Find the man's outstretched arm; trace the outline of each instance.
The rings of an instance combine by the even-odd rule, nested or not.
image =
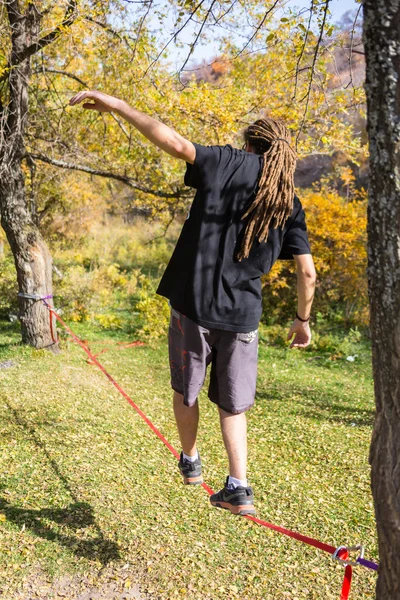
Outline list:
[[[196,153],[194,145],[171,128],[146,114],[141,112],[130,106],[124,101],[98,91],[83,91],[75,95],[69,102],[71,106],[79,104],[85,100],[91,100],[91,102],[85,102],[82,108],[104,112],[114,112],[118,114],[139,130],[147,139],[172,156],[193,164],[195,159]]]
[[[316,279],[316,274],[313,260],[310,254],[296,255],[294,257],[296,263],[297,275],[297,285],[298,301],[297,314],[302,319],[308,319],[311,312],[311,308],[314,296]],[[296,318],[291,327],[287,339],[290,340],[295,336],[291,344],[291,348],[296,347],[300,348],[308,346],[311,340],[311,333],[308,321],[304,322]]]

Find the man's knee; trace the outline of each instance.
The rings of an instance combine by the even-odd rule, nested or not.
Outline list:
[[[183,410],[187,409],[188,410],[196,407],[197,409],[198,403],[198,399],[196,398],[193,403],[192,401],[189,405],[186,401],[185,403],[185,399],[184,395],[174,390],[173,398],[173,402],[175,409],[179,409],[183,408]]]
[[[251,406],[240,411],[235,412],[230,410],[228,411],[224,409],[219,406],[218,409],[221,420],[236,417],[240,419],[246,419],[246,413],[249,408],[251,408]]]

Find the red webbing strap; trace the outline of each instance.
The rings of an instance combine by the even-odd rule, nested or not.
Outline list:
[[[92,363],[96,365],[140,416],[157,436],[179,461],[180,455],[157,428],[122,388],[107,371],[86,345],[68,326],[50,305],[43,300],[49,310],[67,331],[78,345],[85,351]],[[261,526],[266,527],[277,532],[324,551],[332,555],[337,548],[309,537],[273,524],[267,522],[252,516],[248,515],[244,517],[252,521]],[[351,586],[352,572],[352,567],[348,564],[345,569],[345,573],[340,600],[348,600]],[[201,485],[206,490],[209,495],[215,493],[204,481]],[[343,549],[338,554],[339,558],[346,559],[348,556],[347,550]]]
[[[128,348],[135,347],[144,346],[145,344],[144,342],[135,340],[137,341],[127,342],[118,342],[114,347],[114,349],[121,350]],[[96,358],[101,355],[109,351],[110,349],[111,348],[107,347],[101,350],[95,354],[93,352],[93,354]],[[87,362],[89,364],[93,364],[93,362],[88,357]],[[89,350],[90,350],[89,346],[87,346]]]
[[[330,554],[334,553],[336,549],[332,546],[309,537],[275,525],[247,514],[246,518],[260,525],[297,540],[308,545],[324,551]],[[351,587],[352,575],[352,567],[348,564],[345,568],[345,573],[342,588],[340,600],[348,600]],[[344,559],[348,558],[348,553],[343,549],[338,553],[338,557]]]
[[[348,565],[345,568],[345,573],[342,588],[340,600],[348,600],[351,588],[352,576],[352,566]]]
[[[58,343],[58,339],[55,337],[53,323],[53,314],[57,314],[51,309],[49,310],[50,320],[50,327],[51,337],[54,344]],[[47,303],[44,304],[48,307]]]
[[[157,428],[148,418],[107,371],[87,347],[81,339],[74,333],[57,313],[46,303],[45,303],[48,308],[55,317],[62,325],[75,341],[86,353],[92,362],[98,366],[98,367],[128,402],[142,418],[152,430],[163,442],[173,455],[179,460],[179,454],[171,445]]]
[[[270,523],[252,516],[248,515],[244,518],[251,520],[256,523],[260,525],[268,528],[293,538],[299,541],[324,551],[332,555],[335,552],[336,548],[332,546],[319,541],[309,537],[290,530],[284,528]]]
[[[352,566],[348,564],[345,568],[344,580],[343,581],[340,600],[348,600],[349,595],[351,587],[352,577]],[[345,560],[349,557],[349,552],[345,548],[341,548],[337,554],[338,558]]]

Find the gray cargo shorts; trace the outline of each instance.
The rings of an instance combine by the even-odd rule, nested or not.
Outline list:
[[[258,330],[247,333],[239,333],[215,329],[208,329],[197,324],[174,309],[171,309],[169,332],[169,354],[172,389],[184,397],[184,404],[189,407],[194,405],[204,382],[208,365],[211,364],[211,370],[208,394],[210,400],[228,413],[237,414],[247,411],[254,403],[256,387],[258,350]]]

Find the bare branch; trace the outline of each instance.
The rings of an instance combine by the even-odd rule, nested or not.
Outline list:
[[[66,169],[89,173],[89,174],[116,180],[121,182],[132,188],[147,194],[162,198],[180,198],[189,196],[190,192],[185,189],[178,189],[174,192],[164,192],[159,190],[155,190],[142,185],[135,181],[130,177],[106,171],[99,170],[85,165],[79,165],[48,157],[41,154],[29,153],[29,157],[51,165]]]
[[[167,223],[164,228],[163,233],[157,236],[153,237],[144,244],[148,245],[160,239],[165,238],[167,234],[170,227],[174,221],[176,217],[177,209],[177,207],[174,207],[171,211],[171,217],[170,219]]]
[[[136,37],[135,44],[133,50],[134,55],[135,55],[138,43],[139,43],[141,33],[146,19],[152,7],[153,1],[154,0],[150,0],[148,7],[139,24],[138,31]]]
[[[246,43],[240,51],[234,58],[236,58],[240,56],[244,51],[251,43],[254,39],[262,27],[265,22],[267,18],[277,5],[279,4],[280,0],[276,0],[269,10],[267,10],[262,19],[256,28],[255,32],[253,34]]]
[[[159,59],[170,44],[179,34],[186,26],[203,4],[205,0],[201,0],[195,7],[187,19],[184,23],[173,35],[160,51],[156,57],[150,64],[145,71],[141,79],[145,78],[149,71],[153,66]]]
[[[365,52],[356,50],[353,47],[352,52],[354,54],[358,54],[364,56],[365,56]]]
[[[193,52],[199,38],[200,38],[201,34],[210,14],[214,5],[216,2],[216,0],[212,0],[211,4],[204,18],[200,28],[193,43],[191,44],[189,52],[180,70],[181,72],[185,69],[184,68],[188,62]]]
[[[298,83],[298,78],[300,70],[300,64],[305,50],[309,35],[311,27],[311,22],[314,12],[314,1],[316,0],[311,0],[310,12],[308,21],[306,34],[305,36],[303,45],[299,56],[296,65],[295,83],[293,96],[293,100],[296,99]]]
[[[354,88],[353,77],[353,65],[352,58],[353,56],[354,38],[355,29],[357,22],[362,6],[361,3],[356,14],[351,32],[350,43],[350,50],[348,59],[349,65],[349,72],[350,80],[346,88],[350,86]]]
[[[218,25],[219,22],[223,20],[226,15],[233,9],[238,0],[233,0],[233,1],[226,11],[219,17],[216,19],[214,25]]]
[[[321,45],[325,27],[326,22],[328,14],[329,4],[331,0],[325,0],[325,4],[324,8],[323,17],[317,42],[315,50],[311,67],[308,89],[305,97],[306,99],[306,104],[303,115],[301,124],[296,136],[296,147],[304,126],[307,114],[310,98],[312,84],[314,79],[315,67],[319,51]]]

